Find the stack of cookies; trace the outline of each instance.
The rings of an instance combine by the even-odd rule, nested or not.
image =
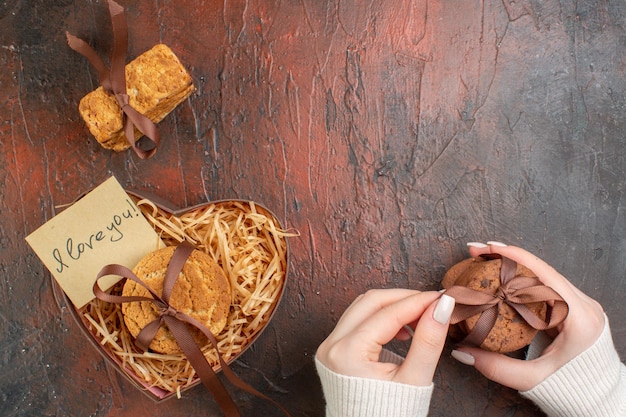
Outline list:
[[[156,124],[166,117],[174,108],[188,97],[195,89],[191,77],[170,48],[163,44],[158,44],[129,63],[125,66],[126,86],[130,106],[148,118]],[[108,92],[101,86],[83,97],[79,104],[79,112],[86,123],[91,133],[104,148],[122,152],[130,147],[124,132],[123,113],[113,94]],[[143,135],[135,127],[135,141]]]

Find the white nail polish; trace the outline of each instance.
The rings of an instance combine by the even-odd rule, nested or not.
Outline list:
[[[457,350],[453,350],[451,353],[451,356],[458,361],[466,365],[470,366],[474,366],[475,362],[475,358],[470,354],[466,352]]]
[[[504,243],[496,241],[488,241],[487,244],[493,246],[502,247],[506,247],[509,245],[504,244]]]
[[[433,313],[434,320],[442,324],[447,324],[452,314],[454,308],[455,302],[454,298],[445,294],[443,294],[438,301]]]
[[[489,246],[483,243],[477,242],[468,242],[467,245],[469,247],[481,248],[485,248]]]

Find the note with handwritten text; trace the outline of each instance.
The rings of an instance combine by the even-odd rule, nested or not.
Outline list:
[[[77,308],[81,308],[94,298],[92,289],[96,276],[104,265],[112,263],[120,264],[132,269],[147,253],[157,249],[163,245],[157,234],[128,195],[115,178],[112,177],[99,186],[26,237],[27,241]],[[107,276],[99,281],[101,288],[108,288],[115,284],[121,277]]]

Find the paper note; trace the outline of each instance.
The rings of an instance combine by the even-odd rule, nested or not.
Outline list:
[[[92,289],[97,275],[104,265],[113,263],[122,265],[132,269],[146,254],[163,246],[162,241],[134,203],[115,178],[112,177],[99,186],[26,237],[27,241],[77,308],[81,308],[95,297]],[[115,276],[109,276],[99,279],[100,288],[108,289],[122,278]]]

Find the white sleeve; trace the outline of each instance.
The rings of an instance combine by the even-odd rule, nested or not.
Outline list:
[[[520,394],[536,403],[549,417],[626,417],[626,366],[621,362],[612,340],[608,320],[605,316],[605,328],[596,342],[590,347],[533,388]]]
[[[319,361],[316,356],[315,362],[318,374],[320,378],[326,402],[326,417],[423,417],[427,416],[431,397],[433,390],[433,384],[426,387],[419,387],[395,382],[348,376],[335,373]],[[388,351],[383,351],[380,361],[391,362],[401,361],[402,358]]]

